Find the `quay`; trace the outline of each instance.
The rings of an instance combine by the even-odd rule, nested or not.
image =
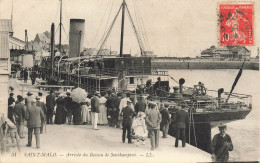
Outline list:
[[[240,69],[243,62],[243,60],[239,61],[229,61],[225,60],[223,61],[219,60],[203,59],[198,59],[194,58],[190,59],[180,59],[176,58],[176,59],[167,58],[159,57],[161,58],[156,58],[153,60],[152,61],[152,67],[158,69]],[[245,61],[244,69],[253,70],[259,70],[259,62],[260,61],[256,60]]]
[[[84,162],[88,161],[93,162],[93,161],[98,162],[110,161],[119,162],[211,162],[211,155],[187,143],[185,148],[181,147],[177,148],[174,147],[175,138],[170,136],[168,138],[164,139],[160,137],[159,148],[156,150],[150,150],[150,140],[146,137],[146,144],[137,146],[133,144],[122,143],[121,139],[122,133],[122,129],[105,126],[98,126],[99,130],[93,130],[90,125],[70,125],[66,124],[62,125],[57,125],[46,125],[46,131],[41,136],[41,148],[36,150],[35,139],[33,136],[33,143],[31,148],[26,147],[27,141],[27,128],[24,129],[26,138],[20,140],[21,150],[20,154],[16,148],[11,148],[11,151],[0,158],[0,162],[48,162]],[[24,85],[22,81],[14,78],[10,78],[9,83],[14,89],[14,97],[21,93],[21,85],[25,86],[24,91],[27,90],[33,92],[33,94],[37,94],[38,88],[29,84]],[[43,91],[45,97],[48,92],[47,91]]]

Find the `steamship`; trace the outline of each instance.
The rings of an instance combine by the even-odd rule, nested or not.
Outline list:
[[[211,141],[211,128],[217,126],[220,122],[225,123],[239,119],[243,119],[249,114],[252,109],[252,98],[250,95],[236,94],[234,93],[230,95],[229,101],[220,96],[226,92],[220,91],[212,91],[205,88],[202,83],[198,84],[193,87],[184,87],[185,80],[180,78],[178,87],[174,87],[174,92],[169,94],[169,81],[171,77],[166,70],[154,69],[151,64],[152,57],[146,52],[132,19],[125,0],[123,0],[115,19],[118,17],[120,11],[122,10],[120,55],[101,55],[102,50],[111,30],[109,29],[103,42],[99,49],[95,55],[81,55],[83,48],[83,37],[85,25],[85,20],[81,19],[70,19],[69,51],[69,56],[63,55],[55,56],[53,47],[51,51],[51,57],[44,58],[40,66],[42,72],[50,74],[60,82],[65,85],[71,85],[82,88],[89,92],[98,91],[100,92],[110,90],[117,92],[130,91],[134,94],[142,93],[147,94],[147,98],[154,100],[160,105],[168,102],[170,105],[169,111],[173,118],[177,108],[180,103],[184,103],[188,108],[190,122],[186,128],[187,142],[205,151],[210,152],[209,146]],[[129,17],[136,35],[141,53],[140,57],[134,57],[129,54],[123,54],[124,26],[125,9]],[[174,136],[176,127],[173,119],[170,128],[169,133]],[[115,21],[109,26],[113,27]],[[152,80],[159,79],[156,83]]]

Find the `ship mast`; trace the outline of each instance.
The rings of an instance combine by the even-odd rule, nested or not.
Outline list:
[[[120,49],[120,57],[122,57],[123,51],[123,46],[124,32],[124,26],[125,12],[125,8],[126,4],[125,0],[123,0],[122,7],[122,15],[121,30],[121,34]]]
[[[62,0],[60,0],[60,22],[59,27],[60,27],[60,31],[59,35],[60,33],[59,38],[59,50],[61,53],[61,39],[62,33],[61,35],[62,21]]]

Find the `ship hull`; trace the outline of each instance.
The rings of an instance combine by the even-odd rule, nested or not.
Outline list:
[[[243,119],[250,113],[251,109],[246,109],[244,110],[237,110],[221,111],[209,112],[197,113],[193,113],[193,117],[194,121],[192,121],[192,117],[190,123],[186,125],[186,133],[185,131],[186,138],[186,142],[200,149],[209,153],[211,153],[210,145],[211,143],[211,129],[219,125],[220,123],[225,124],[236,120]],[[172,118],[172,123],[170,124],[169,133],[170,135],[175,137],[176,131],[177,129],[173,119]],[[171,113],[173,118],[175,113]],[[173,144],[174,146],[174,141]]]

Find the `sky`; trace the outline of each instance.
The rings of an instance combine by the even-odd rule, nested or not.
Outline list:
[[[219,1],[213,0],[126,0],[129,10],[137,28],[141,29],[139,24],[142,24],[143,29],[140,36],[146,36],[143,42],[147,50],[151,50],[158,56],[187,57],[194,57],[199,56],[201,51],[213,45],[218,46],[218,32],[217,9]],[[105,30],[111,23],[123,0],[63,0],[63,18],[62,43],[68,44],[69,28],[69,19],[76,18],[85,19],[85,24],[84,45],[88,48],[90,47],[99,48]],[[55,23],[56,35],[56,42],[58,42],[59,6],[60,0],[13,0],[13,24],[14,36],[24,40],[24,30],[27,29],[29,41],[34,39],[37,33],[41,33],[47,30],[50,31],[51,23]],[[128,17],[126,16],[124,44],[124,54],[135,54],[139,53],[138,43],[130,24]],[[260,47],[260,0],[254,1],[254,17],[255,45],[246,47],[251,50],[252,56],[256,56],[257,47]],[[104,48],[110,48],[115,51],[119,52],[121,13],[120,13]],[[10,19],[12,11],[12,0],[0,0],[0,19]]]

